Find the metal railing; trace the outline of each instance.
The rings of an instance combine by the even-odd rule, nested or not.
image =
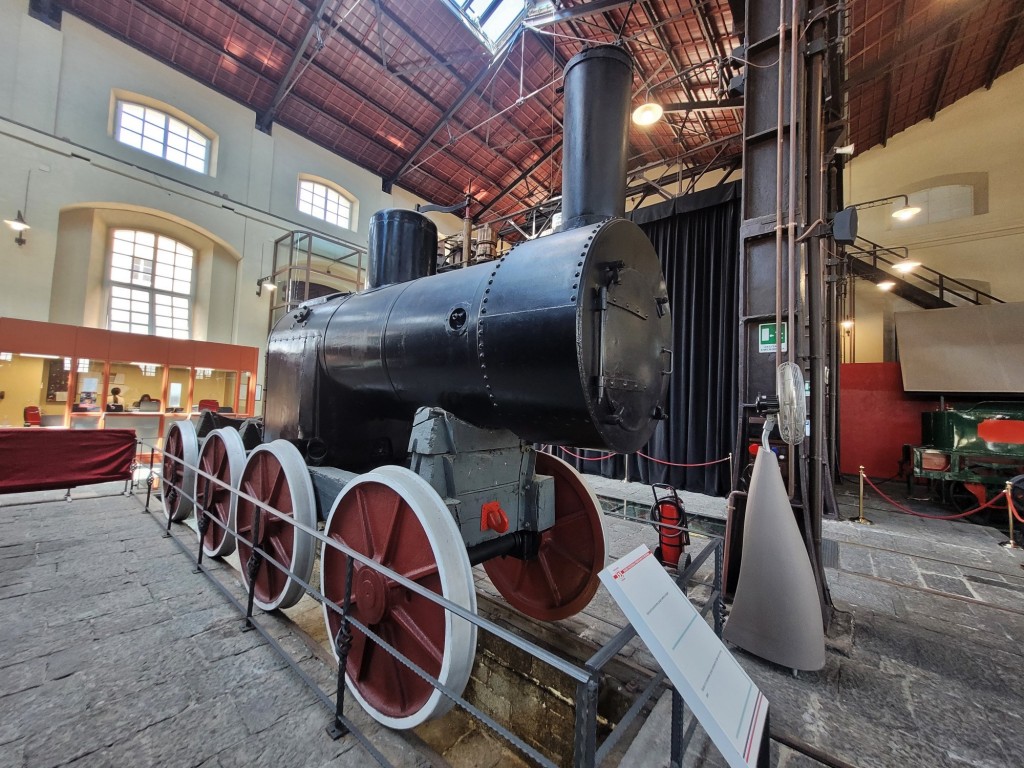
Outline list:
[[[992,303],[1004,303],[1003,300],[929,267],[921,265],[914,268],[914,272],[905,272],[895,271],[893,277],[934,295],[941,300],[948,302],[948,297],[952,296],[971,304],[981,304],[983,298]],[[909,249],[901,246],[895,248],[883,246],[865,238],[857,237],[871,247],[865,248],[858,246],[846,246],[846,252],[880,270],[879,263],[890,268],[908,258]],[[899,260],[894,261],[881,254],[887,254]]]
[[[302,523],[172,454],[163,454],[163,461],[172,460],[255,506],[250,560],[239,565],[248,570],[250,588],[244,606],[203,562],[205,534],[209,525],[217,525],[237,542],[243,538],[202,507],[190,489],[180,488],[177,492],[194,503],[200,536],[194,573],[204,573],[225,597],[244,615],[242,631],[257,630],[333,714],[327,730],[333,739],[352,734],[380,766],[390,766],[388,761],[344,713],[346,658],[350,628],[356,629],[536,764],[549,768],[557,768],[557,764],[523,739],[435,678],[348,613],[352,585],[353,565],[356,561],[518,649],[566,676],[575,683],[574,768],[593,768],[606,759],[665,680],[664,672],[655,673],[607,738],[598,746],[598,703],[602,670],[637,633],[629,623],[580,666],[563,658],[521,636],[425,588],[317,530]],[[254,616],[255,585],[260,568],[274,567],[302,586],[308,595],[337,613],[343,619],[337,636],[331,639],[339,659],[334,699],[320,688]],[[346,556],[345,596],[341,604],[329,600],[316,588],[259,546],[262,515],[270,515]],[[712,611],[715,632],[720,638],[723,624],[722,575],[724,545],[721,537],[711,537],[706,545],[674,579],[685,594],[687,586],[708,559],[714,557],[714,579],[709,596],[700,612],[703,617]],[[671,754],[673,765],[678,765],[695,731],[695,720],[683,731],[683,704],[678,692],[673,689]],[[158,450],[153,444],[145,444],[150,450],[150,469],[144,512],[149,513],[156,471],[153,463]],[[165,532],[186,555],[190,549],[171,533],[173,516],[168,514]]]

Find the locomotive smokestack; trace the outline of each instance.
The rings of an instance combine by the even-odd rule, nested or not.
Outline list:
[[[390,284],[405,282],[435,273],[438,238],[437,229],[432,221],[418,212],[401,209],[385,209],[375,212],[370,220],[368,239],[368,258],[367,289]]]
[[[562,187],[563,231],[583,226],[612,217],[623,217],[625,210],[626,164],[632,78],[632,60],[627,52],[617,46],[605,45],[584,50],[569,61],[564,70],[564,130]]]

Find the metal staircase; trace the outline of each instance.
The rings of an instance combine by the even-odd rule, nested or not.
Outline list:
[[[907,253],[880,245],[864,238],[858,237],[858,242],[864,242],[868,247],[858,245],[847,246],[846,251],[850,257],[849,266],[852,274],[876,284],[886,281],[895,283],[890,292],[922,308],[929,309],[992,303],[1005,303],[1001,299],[979,290],[957,279],[923,265],[915,267],[914,272],[902,273],[889,269],[907,257]],[[895,261],[888,256],[896,257]]]

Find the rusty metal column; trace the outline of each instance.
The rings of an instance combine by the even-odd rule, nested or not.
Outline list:
[[[823,240],[806,231],[826,214],[825,156],[833,136],[829,132],[826,68],[839,68],[834,41],[836,30],[822,0],[802,2],[747,2],[744,20],[747,66],[745,87],[743,208],[741,230],[739,358],[740,400],[733,483],[738,484],[750,459],[746,446],[761,430],[753,423],[755,398],[775,393],[776,354],[759,352],[759,325],[776,322],[777,313],[792,321],[786,330],[792,356],[804,370],[811,387],[811,434],[804,444],[788,451],[787,459],[796,465],[790,490],[794,514],[802,530],[818,584],[823,614],[827,620],[831,601],[821,565],[821,518],[823,509],[833,506],[831,485],[827,480],[826,438],[836,399],[827,392],[834,362],[826,326],[829,313],[825,306],[826,251]],[[798,237],[794,274],[790,276],[786,258],[779,258],[779,232],[784,226],[791,239]],[[799,288],[798,297],[784,289],[792,279]],[[812,20],[807,36],[799,34],[804,19]],[[790,158],[793,151],[795,162],[779,162],[779,156]],[[791,210],[792,221],[777,212]],[[796,6],[798,19],[788,18]]]

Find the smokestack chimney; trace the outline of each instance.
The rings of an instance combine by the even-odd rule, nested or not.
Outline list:
[[[563,230],[584,226],[611,217],[623,217],[625,212],[626,164],[632,81],[632,60],[628,53],[618,46],[602,45],[585,50],[573,57],[564,68],[564,127],[562,189]]]
[[[366,289],[385,285],[410,281],[425,276],[435,274],[438,238],[436,225],[421,213],[403,209],[383,209],[373,214],[370,220],[368,239],[368,264]]]

